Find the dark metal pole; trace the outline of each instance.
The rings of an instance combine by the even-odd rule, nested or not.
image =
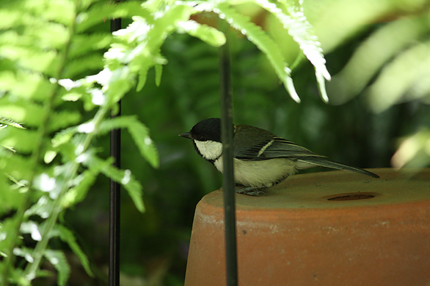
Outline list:
[[[234,169],[233,162],[233,112],[231,96],[231,84],[230,59],[228,41],[229,26],[224,21],[220,20],[219,25],[220,30],[223,31],[227,39],[226,44],[220,48],[220,74],[221,96],[221,124],[223,148],[223,184],[224,206],[225,246],[226,244],[226,264],[227,286],[234,286],[238,285],[237,263],[236,222],[235,211]]]
[[[110,183],[110,209],[109,232],[109,286],[120,286],[120,260],[119,262],[120,254],[120,184],[111,180]],[[121,134],[120,129],[111,130],[110,143],[111,141],[110,151],[110,155],[115,159],[114,166],[120,169],[121,155]],[[118,31],[121,27],[121,19],[113,19],[111,22],[111,32]],[[121,115],[121,102],[119,102],[118,113],[111,117],[116,117]]]

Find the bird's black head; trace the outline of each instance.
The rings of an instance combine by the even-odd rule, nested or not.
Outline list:
[[[181,134],[179,135],[186,138],[202,141],[206,141],[209,140],[217,142],[221,142],[221,122],[219,118],[210,118],[201,121],[194,125],[190,132]]]

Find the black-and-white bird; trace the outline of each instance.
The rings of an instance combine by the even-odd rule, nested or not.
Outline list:
[[[265,194],[265,189],[275,185],[283,181],[300,170],[318,166],[336,169],[352,171],[376,178],[380,177],[369,171],[359,168],[349,166],[332,161],[324,156],[316,154],[305,148],[285,139],[276,136],[270,132],[259,128],[247,125],[234,125],[234,146],[233,150],[234,162],[234,174],[236,183],[245,187],[241,188],[236,188],[236,192],[249,195],[258,195]],[[191,139],[198,153],[205,159],[210,162],[222,173],[223,171],[221,133],[221,122],[219,118],[210,118],[199,122],[192,128],[190,132],[179,134],[180,136]]]

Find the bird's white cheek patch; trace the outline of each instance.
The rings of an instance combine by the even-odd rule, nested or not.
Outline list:
[[[202,141],[194,140],[195,143],[197,148],[202,156],[206,159],[210,160],[214,160],[221,156],[222,152],[222,144],[218,142],[208,140],[206,141]]]

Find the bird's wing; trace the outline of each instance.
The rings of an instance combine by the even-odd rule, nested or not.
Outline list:
[[[235,148],[235,157],[239,159],[258,160],[264,160],[276,158],[284,158],[297,159],[311,157],[318,157],[325,158],[324,156],[318,155],[303,147],[285,139],[277,137],[274,137],[263,141],[258,144],[246,148]]]
[[[356,172],[371,176],[376,178],[380,176],[360,168],[353,167],[332,161],[325,156],[316,154],[305,148],[290,141],[275,136],[273,139],[264,141],[257,145],[249,148],[241,148],[239,149],[235,148],[235,157],[244,160],[265,160],[277,158],[287,158],[297,162],[296,167],[298,169],[304,169],[312,167],[319,166],[336,169],[345,170]]]

